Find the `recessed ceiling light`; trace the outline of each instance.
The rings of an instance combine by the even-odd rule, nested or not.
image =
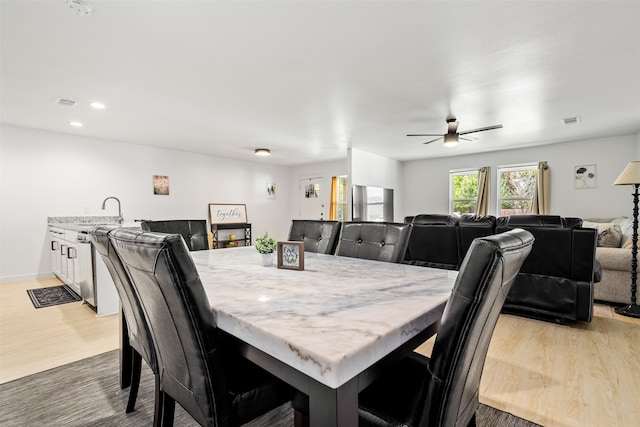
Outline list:
[[[104,109],[106,108],[105,104],[102,103],[98,101],[93,101],[95,102],[91,102],[90,106],[95,109]]]
[[[254,152],[256,156],[269,156],[271,155],[271,151],[269,149],[265,148],[256,148]]]
[[[82,123],[78,121],[72,121],[69,123],[71,126],[78,127],[83,127],[83,123]]]

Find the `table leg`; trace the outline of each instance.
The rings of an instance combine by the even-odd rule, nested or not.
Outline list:
[[[309,419],[310,427],[317,427],[332,426],[349,427],[358,425],[358,382],[356,377],[336,389],[331,388],[314,381],[311,383],[309,406]]]

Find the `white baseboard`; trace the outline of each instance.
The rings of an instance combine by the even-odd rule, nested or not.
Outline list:
[[[38,273],[34,274],[30,274],[7,276],[0,276],[0,284],[2,284],[32,280],[53,278],[56,276],[52,273]]]

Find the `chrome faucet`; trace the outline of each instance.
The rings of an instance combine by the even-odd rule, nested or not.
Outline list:
[[[118,221],[121,225],[123,221],[123,218],[121,210],[121,205],[120,200],[116,197],[112,196],[108,196],[102,203],[102,210],[105,210],[106,201],[110,199],[113,199],[117,201],[118,205]]]

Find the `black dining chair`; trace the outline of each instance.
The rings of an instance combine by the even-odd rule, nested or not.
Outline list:
[[[224,334],[217,328],[216,321],[193,261],[181,236],[149,232],[132,229],[119,229],[112,232],[109,237],[124,266],[139,297],[150,328],[157,354],[160,381],[159,404],[161,408],[161,426],[172,426],[176,401],[198,422],[204,426],[234,426],[243,424],[291,400],[292,391],[288,386],[235,352]]]
[[[400,263],[404,259],[412,229],[412,225],[408,224],[384,222],[346,222],[343,223],[338,244],[336,251],[336,255],[396,263]]]
[[[140,380],[142,366],[140,361],[144,360],[151,370],[156,378],[156,396],[159,392],[158,383],[158,366],[156,358],[154,345],[151,336],[139,299],[132,286],[123,265],[111,244],[108,237],[109,233],[115,229],[114,227],[97,227],[89,231],[90,239],[96,251],[102,258],[113,280],[119,297],[124,318],[126,322],[128,343],[131,349],[123,349],[124,353],[131,354],[131,360],[122,365],[131,366],[131,382],[128,402],[126,409],[127,414],[134,411]],[[154,418],[159,415],[155,409]]]
[[[190,251],[205,250],[209,250],[209,244],[208,231],[206,225],[206,220],[164,220],[160,221],[144,220],[140,222],[142,230],[172,234],[180,234],[184,239]]]
[[[359,393],[359,426],[407,426],[454,427],[475,426],[475,415],[479,405],[479,385],[490,341],[507,293],[522,264],[531,250],[534,240],[532,234],[519,228],[506,233],[475,239],[463,262],[443,314],[430,359],[414,352],[382,373],[380,377]],[[293,402],[296,413],[296,420],[299,425],[308,425],[308,398],[299,392]]]
[[[342,223],[338,221],[308,220],[292,220],[288,238],[289,241],[300,241],[304,242],[304,251],[328,254],[334,254],[338,239]]]
[[[475,426],[475,412],[479,406],[479,384],[490,341],[506,296],[522,264],[531,250],[534,240],[530,233],[520,228],[507,233],[480,238],[475,240],[463,262],[450,297],[445,308],[430,359],[415,352],[405,359],[360,393],[359,398],[360,425],[365,426]]]

